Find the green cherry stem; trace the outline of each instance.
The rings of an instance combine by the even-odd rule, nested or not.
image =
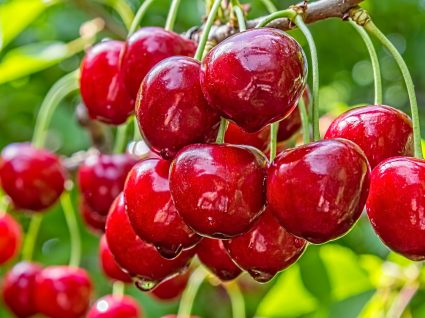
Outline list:
[[[223,286],[226,290],[229,296],[231,302],[232,310],[232,317],[235,318],[244,318],[246,317],[245,308],[244,298],[239,286],[236,281],[232,281],[232,282],[225,284],[223,284]]]
[[[181,299],[178,311],[177,318],[187,318],[190,316],[195,298],[198,291],[204,281],[208,275],[207,271],[200,265],[191,275],[189,279],[187,287],[183,293]]]
[[[278,122],[275,122],[270,125],[270,162],[272,162],[276,156],[277,140],[277,136],[278,132],[279,124]]]
[[[172,1],[165,25],[165,29],[169,31],[172,31],[174,27],[178,11],[181,1],[182,0],[172,0]]]
[[[131,124],[131,120],[130,120],[125,123],[119,126],[117,129],[113,151],[113,152],[118,154],[124,152],[126,148],[127,134],[128,129]]]
[[[310,124],[307,109],[305,104],[303,98],[300,98],[298,105],[298,106],[300,113],[302,125],[303,133],[303,140],[304,144],[306,144],[310,143]]]
[[[261,0],[262,3],[269,12],[270,13],[276,12],[278,10],[277,8],[271,0]]]
[[[131,24],[129,29],[128,36],[129,37],[134,34],[134,33],[139,26],[141,21],[145,15],[150,6],[155,0],[145,0],[139,8]]]
[[[271,22],[277,19],[282,18],[294,19],[297,15],[297,14],[294,10],[290,9],[285,9],[287,10],[283,10],[275,12],[265,17],[256,25],[256,28],[259,28],[264,27]]]
[[[80,234],[76,217],[69,192],[65,191],[62,195],[60,200],[64,214],[68,227],[70,233],[71,247],[71,252],[69,262],[69,266],[78,267],[80,263],[81,257],[81,241]]]
[[[24,243],[22,251],[22,259],[29,262],[32,260],[33,256],[34,249],[36,244],[38,233],[43,219],[43,215],[41,214],[36,214],[32,216],[28,230],[26,234]]]
[[[224,118],[222,116],[220,123],[219,130],[217,135],[216,142],[217,144],[221,144],[225,142],[224,141],[225,133],[228,127],[229,122]]]
[[[121,298],[125,295],[125,283],[120,281],[116,281],[113,283],[112,290],[112,295],[116,297]]]

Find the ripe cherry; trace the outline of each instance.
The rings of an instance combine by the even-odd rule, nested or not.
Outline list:
[[[95,302],[88,313],[87,318],[142,318],[142,312],[138,303],[132,298],[128,296],[124,296],[120,297],[111,295],[106,295]]]
[[[99,250],[99,254],[100,264],[104,274],[110,279],[120,281],[126,283],[131,283],[132,281],[131,277],[120,268],[116,262],[109,248],[107,243],[106,236],[103,234],[100,240]]]
[[[285,151],[278,155],[269,169],[267,180],[267,197],[270,208],[284,228],[292,234],[305,239],[313,243],[323,243],[337,238],[348,232],[353,226],[360,216],[367,198],[369,183],[369,167],[366,157],[359,147],[352,142],[344,139],[331,139],[313,143]]]
[[[11,216],[3,212],[0,212],[0,265],[4,264],[14,258],[17,254],[20,248],[22,241],[22,230],[20,224],[14,220]]]
[[[58,199],[64,190],[65,179],[66,173],[58,157],[49,151],[42,149],[38,149],[27,143],[17,143],[6,146],[2,151],[0,163],[0,179],[3,189],[13,202],[14,206],[18,209],[22,209],[34,211],[39,211],[44,210],[52,206]]]
[[[136,114],[140,129],[146,141],[152,149],[166,159],[171,159],[182,148],[187,145],[198,142],[203,142],[208,138],[211,131],[218,126],[220,119],[218,114],[210,108],[201,90],[199,79],[200,63],[193,58],[180,56],[166,59],[155,66],[146,76],[142,83],[136,106]]]
[[[124,123],[134,110],[134,100],[128,92],[124,84],[122,75],[120,71],[120,59],[121,53],[124,47],[124,42],[118,41],[106,41],[96,45],[87,52],[81,64],[80,90],[83,101],[91,118],[110,124],[118,125]]]
[[[201,80],[202,89],[210,105],[220,111],[223,116],[231,120],[248,132],[255,132],[265,127],[266,125],[284,118],[294,109],[305,87],[306,75],[306,60],[302,49],[296,41],[284,32],[276,29],[266,28],[261,28],[238,33],[220,43],[209,52],[202,63]]]
[[[265,181],[267,161],[264,155],[254,148],[245,146],[225,144],[217,145],[196,144],[185,147],[176,157],[171,166],[170,173],[170,189],[176,208],[186,223],[200,235],[216,238],[230,238],[248,231],[254,222],[261,214],[265,207]]]
[[[36,277],[42,269],[38,264],[26,262],[20,262],[13,266],[13,267],[5,276],[3,284],[3,300],[7,307],[13,312],[16,317],[23,318],[34,316],[37,312],[35,304],[35,293],[37,292],[35,286]]]
[[[178,55],[183,56],[193,56],[196,50],[196,45],[193,41],[186,39],[175,33],[159,27],[143,27],[136,32],[131,36],[127,40],[121,62],[121,67],[123,74],[125,83],[129,91],[134,99],[137,95],[141,82],[149,71],[159,62],[169,57]]]
[[[92,231],[97,234],[100,233],[104,233],[105,229],[106,219],[106,215],[101,214],[96,211],[92,210],[84,201],[84,199],[82,199],[80,203],[80,212],[87,227]]]
[[[226,143],[234,144],[238,144],[252,146],[264,152],[267,150],[269,144],[270,136],[270,131],[269,126],[257,132],[253,133],[249,133],[245,132],[242,128],[233,123],[230,122],[225,134],[225,139],[224,139]]]
[[[295,237],[284,229],[273,215],[269,209],[263,214],[254,226],[250,231],[240,236],[223,242],[232,259],[241,267],[247,271],[257,282],[266,282],[272,279],[278,272],[283,270],[297,261],[302,254],[306,246],[307,242],[303,239]]]
[[[232,280],[239,276],[243,272],[235,263],[228,254],[224,246],[224,241],[218,239],[214,239],[204,238],[200,243],[197,248],[197,254],[201,262],[213,273],[222,281],[227,281]]]
[[[155,298],[162,301],[170,301],[174,300],[180,296],[183,292],[187,285],[188,280],[190,276],[190,271],[186,271],[188,272],[176,276],[166,280],[161,283],[155,288],[151,291],[151,295]]]
[[[411,119],[404,113],[392,107],[380,105],[367,106],[355,108],[344,113],[334,120],[326,132],[325,139],[336,138],[344,138],[355,142],[365,153],[372,168],[373,168],[382,161],[393,156],[413,156],[413,125]]]
[[[39,313],[52,318],[72,318],[83,317],[89,307],[89,304],[92,291],[92,283],[86,271],[80,268],[65,266],[49,266],[40,271],[36,278],[36,284],[35,303]]]
[[[149,159],[140,162],[132,169],[128,175],[124,190],[124,198],[127,214],[131,224],[137,235],[143,240],[154,245],[162,256],[166,258],[174,258],[181,252],[183,248],[187,249],[192,247],[202,238],[188,227],[178,213],[171,198],[168,179],[170,162],[162,159]]]

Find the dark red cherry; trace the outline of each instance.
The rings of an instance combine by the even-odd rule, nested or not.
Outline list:
[[[44,149],[39,149],[34,147],[29,143],[16,143],[6,146],[2,151],[0,163],[0,179],[3,189],[11,199],[16,208],[34,211],[39,211],[44,210],[52,206],[58,199],[64,190],[65,179],[66,173],[58,157],[52,153]]]
[[[0,212],[0,265],[1,265],[9,261],[15,257],[19,251],[22,241],[22,230],[20,224],[17,222],[9,215],[4,212]]]
[[[245,132],[242,128],[233,123],[230,122],[225,134],[225,139],[224,139],[226,143],[234,144],[238,144],[252,146],[262,151],[266,151],[268,147],[270,138],[270,131],[269,126],[257,132],[253,133],[249,133]]]
[[[236,265],[228,254],[224,246],[223,240],[215,239],[204,238],[200,243],[197,248],[197,254],[201,262],[213,273],[222,281],[227,281],[232,280],[239,276],[243,271]]]
[[[210,108],[202,93],[199,80],[200,63],[193,58],[180,56],[168,58],[156,65],[146,76],[141,86],[136,105],[136,114],[140,129],[146,141],[152,149],[166,159],[171,159],[182,148],[187,145],[198,142],[204,142],[211,131],[218,126],[220,119],[219,115]]]
[[[78,179],[80,190],[86,204],[93,210],[100,214],[105,215],[107,214],[111,205],[114,200],[123,189],[127,174],[137,161],[135,158],[127,154],[93,154],[88,157],[80,167],[78,173]]]
[[[284,32],[276,29],[266,28],[260,28],[238,33],[221,42],[208,53],[202,63],[201,80],[202,89],[210,105],[217,109],[227,118],[231,120],[248,132],[255,132],[265,127],[266,125],[284,118],[294,109],[305,87],[307,67],[303,50],[295,40]]]
[[[411,119],[404,113],[392,107],[380,105],[367,106],[355,108],[344,113],[334,120],[325,135],[325,139],[338,138],[344,138],[355,142],[365,153],[372,168],[385,159],[396,156],[413,156],[413,125]]]
[[[267,198],[269,206],[283,227],[292,234],[305,239],[313,243],[323,243],[338,238],[350,230],[361,215],[368,194],[369,180],[369,166],[365,155],[357,145],[350,141],[343,139],[331,139],[317,142],[285,151],[279,154],[270,166],[267,179]]]
[[[91,308],[88,313],[87,318],[142,318],[142,312],[138,303],[133,298],[128,296],[124,296],[120,297],[111,295],[106,295],[95,302]]]
[[[104,233],[105,229],[106,219],[106,215],[101,214],[96,211],[92,210],[84,201],[84,199],[82,199],[80,203],[80,212],[87,227],[96,234],[103,233]]]
[[[151,295],[155,298],[162,301],[170,301],[174,300],[180,296],[183,292],[187,285],[188,280],[190,276],[190,271],[186,271],[188,272],[176,276],[166,280],[159,284],[156,288],[151,291]]]
[[[124,190],[124,198],[127,214],[134,230],[139,237],[143,240],[154,245],[162,256],[166,258],[174,258],[184,249],[193,247],[199,241],[201,237],[188,227],[178,213],[171,198],[168,179],[170,162],[162,159],[149,159],[140,162],[132,169],[128,175]]]
[[[74,318],[83,317],[89,307],[90,299],[92,292],[92,284],[90,278],[85,270],[79,268],[67,266],[51,266],[43,269],[36,277],[36,283],[35,302],[39,313],[52,318]]]
[[[132,276],[135,282],[137,287],[143,290],[150,290],[163,280],[185,271],[188,267],[195,252],[194,249],[190,250],[184,251],[177,257],[171,260],[163,258],[154,246],[143,241],[137,236],[132,227],[125,211],[124,196],[120,194],[112,206],[107,219],[106,230],[106,237],[110,250],[118,264]]]
[[[384,161],[374,168],[371,175],[371,181],[369,194],[366,206],[368,215],[374,229],[383,242],[390,248],[396,252],[403,255],[408,258],[416,261],[425,260],[425,161],[420,159],[401,157],[395,157]]]
[[[42,268],[38,264],[26,262],[20,262],[13,266],[11,270],[5,276],[3,284],[3,300],[6,305],[16,317],[23,318],[34,316],[37,312],[35,304],[35,293],[37,292],[35,286],[36,277]]]
[[[193,56],[196,50],[196,45],[193,41],[186,39],[175,33],[159,27],[143,27],[128,38],[123,55],[121,63],[121,68],[124,76],[124,80],[127,87],[133,98],[137,96],[141,82],[149,71],[159,62],[169,57],[178,55],[183,56]]]
[[[125,43],[120,41],[106,41],[98,44],[91,48],[86,54],[81,65],[80,89],[82,98],[85,105],[91,118],[110,124],[118,125],[124,123],[134,110],[134,100],[130,95],[124,84],[123,77],[120,71],[120,57]]]
[[[100,240],[99,250],[99,254],[100,264],[104,274],[110,279],[120,281],[126,283],[131,283],[132,281],[131,277],[120,268],[116,262],[109,248],[107,243],[106,236],[103,234]]]
[[[204,236],[216,238],[228,238],[236,236],[248,231],[254,222],[258,218],[265,208],[265,183],[267,160],[264,155],[254,148],[240,145],[218,144],[196,144],[185,147],[176,157],[171,166],[170,173],[170,189],[174,203],[179,213],[187,224],[198,233]]]
[[[266,282],[270,280],[280,271],[285,269],[297,261],[303,253],[307,243],[304,239],[298,238],[286,231],[268,209],[263,214],[254,226],[250,231],[238,237],[223,242],[232,259],[242,268],[248,272],[257,282]]]

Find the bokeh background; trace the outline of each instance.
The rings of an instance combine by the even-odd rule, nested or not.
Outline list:
[[[10,143],[30,140],[39,107],[52,84],[64,75],[78,68],[85,49],[78,38],[81,25],[101,14],[109,28],[97,35],[97,41],[106,38],[121,38],[125,33],[125,28],[115,9],[124,12],[137,9],[141,1],[135,0],[75,0],[71,1],[49,0],[14,0],[0,2],[0,144],[0,148]],[[258,285],[246,276],[241,278],[241,285],[246,299],[247,317],[382,317],[393,306],[401,288],[409,284],[415,267],[409,262],[388,252],[373,233],[366,217],[362,217],[352,232],[342,239],[323,246],[311,246],[300,261],[268,284]],[[351,106],[373,102],[373,81],[371,67],[365,46],[350,24],[339,20],[326,20],[311,26],[319,52],[321,91],[320,109],[322,113],[338,114]],[[376,23],[401,51],[413,75],[424,129],[425,120],[425,0],[368,0],[362,5],[368,9]],[[80,97],[75,93],[64,101],[54,115],[47,143],[49,148],[63,155],[68,155],[91,146],[89,136],[76,122],[74,111]],[[59,207],[47,212],[38,240],[35,259],[44,264],[66,264],[69,256],[69,238],[64,217]],[[408,100],[405,88],[397,66],[381,46],[377,45],[384,82],[384,103],[409,112]],[[230,308],[225,291],[206,283],[202,287],[193,312],[204,318],[230,318]],[[111,283],[103,278],[98,263],[98,237],[90,233],[80,224],[83,237],[83,253],[82,266],[88,269],[95,283],[96,295],[101,296],[111,291]],[[181,32],[199,24],[204,13],[203,0],[183,0],[177,21],[176,30]],[[135,288],[127,288],[128,292],[139,300],[147,317],[152,318],[177,311],[178,302],[160,303]],[[156,0],[142,24],[164,26],[170,0]],[[404,317],[425,317],[425,292],[421,286]],[[250,18],[266,14],[266,10],[259,0],[243,1],[251,5]],[[275,0],[275,4],[280,8],[285,8],[297,1]],[[306,40],[295,30],[293,34],[304,47]],[[28,216],[17,214],[25,228],[28,224]],[[0,302],[0,317],[10,317],[4,307]],[[425,277],[419,276],[419,281],[425,283]],[[0,268],[1,276],[8,268]]]

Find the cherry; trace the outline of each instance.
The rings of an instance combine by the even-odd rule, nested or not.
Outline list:
[[[170,163],[169,161],[158,159],[149,159],[140,162],[132,169],[128,175],[124,190],[124,198],[127,214],[131,224],[137,235],[143,240],[154,245],[162,256],[166,258],[174,258],[184,249],[193,247],[201,238],[186,225],[178,213],[171,198],[168,178]]]
[[[187,224],[201,235],[216,238],[230,238],[241,234],[249,230],[253,223],[261,214],[265,207],[265,181],[267,161],[264,155],[254,148],[245,146],[225,144],[217,145],[194,144],[186,147],[179,152],[172,164],[170,170],[170,191],[177,210]]]
[[[417,261],[425,259],[425,238],[424,215],[425,195],[425,161],[420,159],[403,157],[394,157],[386,160],[377,165],[372,172],[371,177],[371,181],[369,194],[366,205],[368,215],[374,229],[383,242],[390,248],[398,253],[403,255],[408,258]]]
[[[131,36],[127,40],[122,59],[121,64],[123,74],[125,83],[129,91],[134,99],[137,95],[141,82],[149,71],[159,62],[169,57],[178,55],[189,56],[193,56],[196,50],[196,45],[193,41],[186,39],[175,33],[159,27],[143,27],[136,32]]]
[[[229,123],[229,125],[226,131],[225,138],[225,143],[235,144],[239,144],[252,146],[262,151],[266,151],[268,147],[270,138],[270,129],[267,127],[263,129],[258,132],[253,133],[249,133],[245,132],[242,128],[233,123]]]
[[[106,236],[103,234],[100,240],[99,251],[100,266],[101,265],[103,272],[108,278],[126,283],[131,283],[132,281],[131,277],[120,268],[116,262],[109,248],[107,243]]]
[[[250,231],[240,236],[223,242],[232,259],[241,267],[247,271],[257,282],[266,282],[272,279],[278,272],[283,270],[293,264],[299,259],[306,247],[306,241],[300,238],[295,237],[284,229],[273,215],[268,208]]]
[[[142,318],[142,312],[138,303],[132,298],[128,296],[124,296],[120,297],[111,295],[106,295],[95,302],[88,313],[87,318]]]
[[[52,206],[58,199],[64,190],[65,178],[66,174],[62,165],[58,157],[47,150],[34,148],[30,143],[15,143],[7,146],[2,150],[0,165],[0,179],[3,189],[13,202],[14,206],[19,209],[38,211],[44,210]]]
[[[202,93],[199,80],[200,63],[193,58],[180,56],[168,58],[156,65],[146,76],[142,83],[136,106],[136,114],[140,129],[146,141],[152,149],[166,159],[171,159],[183,147],[190,144],[204,141],[208,138],[211,131],[218,127],[220,119],[218,114],[210,108]]]
[[[67,266],[51,266],[43,269],[36,277],[35,294],[35,303],[39,313],[52,318],[72,318],[83,317],[88,308],[92,291],[92,284],[90,278],[85,270],[79,268]]]
[[[107,219],[106,228],[106,236],[109,248],[118,264],[130,274],[135,281],[137,287],[143,290],[149,290],[163,280],[185,271],[188,267],[195,252],[193,249],[182,252],[179,256],[172,260],[166,259],[162,257],[154,246],[143,241],[137,236],[132,227],[125,211],[124,197],[121,193],[117,198],[112,206]]]
[[[273,122],[283,119],[294,109],[305,87],[307,67],[304,52],[298,43],[291,37],[282,31],[269,28],[261,28],[238,33],[226,39],[211,50],[203,60],[201,75],[201,87],[210,105],[220,111],[222,115],[231,120],[248,132],[256,132]]]
[[[325,135],[325,139],[336,138],[344,138],[355,142],[365,153],[372,168],[373,168],[382,161],[393,156],[413,156],[413,125],[411,119],[404,113],[392,107],[380,105],[374,105],[355,108],[344,113],[334,120],[328,129]]]
[[[226,281],[233,280],[241,274],[241,270],[235,263],[228,254],[225,248],[222,240],[214,239],[204,238],[200,243],[197,249],[197,254],[201,262],[222,281]]]
[[[14,220],[11,216],[3,212],[0,212],[0,265],[5,263],[14,258],[17,254],[20,248],[22,241],[22,230],[20,224]]]
[[[269,168],[267,180],[267,198],[270,207],[281,224],[288,232],[314,243],[323,243],[337,238],[348,232],[354,225],[360,216],[367,198],[369,183],[369,166],[365,155],[357,145],[350,141],[343,139],[328,139],[285,151],[279,154]]]
[[[179,297],[183,292],[187,285],[188,280],[190,276],[190,271],[186,271],[188,272],[176,276],[166,280],[161,283],[155,288],[151,291],[151,295],[155,298],[162,301],[171,301]]]
[[[118,125],[124,123],[134,110],[134,100],[128,92],[124,84],[122,75],[120,71],[120,56],[124,46],[124,42],[118,41],[106,41],[96,45],[87,52],[81,64],[80,90],[83,101],[88,111],[90,117],[108,124]]]
[[[4,302],[7,306],[17,317],[22,318],[30,317],[36,314],[37,310],[35,304],[35,292],[36,294],[35,284],[36,278],[42,268],[38,264],[26,262],[20,262],[13,266],[13,267],[5,276],[3,284],[3,298]]]
[[[103,233],[105,230],[106,219],[106,215],[101,214],[96,211],[92,210],[84,201],[84,199],[82,199],[80,203],[80,212],[87,227],[95,233]]]
[[[87,206],[98,213],[103,215],[107,214],[111,205],[114,200],[123,189],[126,178],[128,173],[135,163],[137,162],[135,158],[127,154],[91,154],[80,167],[78,173],[78,179],[81,192]]]

